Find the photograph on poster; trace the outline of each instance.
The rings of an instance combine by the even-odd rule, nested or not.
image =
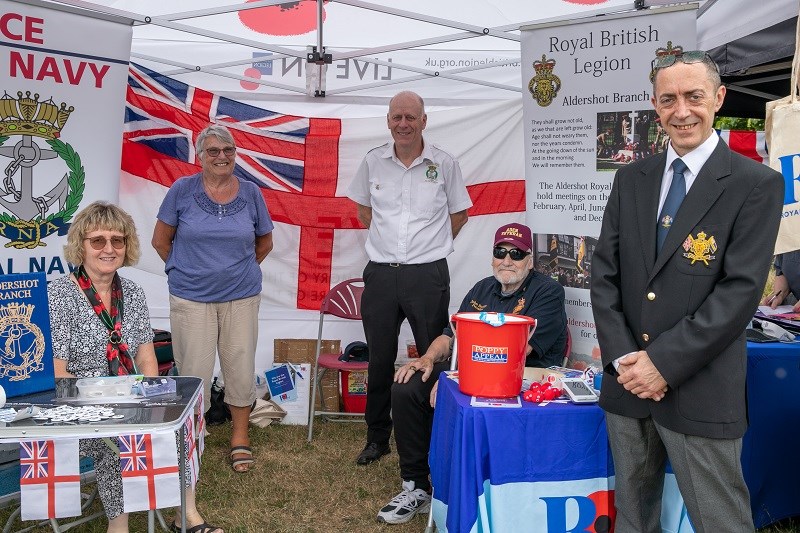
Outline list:
[[[537,271],[556,280],[561,286],[589,290],[591,281],[591,260],[597,239],[592,237],[561,234],[537,234],[536,239],[536,252],[538,259],[536,263]]]
[[[665,151],[668,141],[668,137],[653,109],[615,112],[602,112],[597,114],[597,136],[596,167],[598,171],[615,171],[619,168],[633,161]]]

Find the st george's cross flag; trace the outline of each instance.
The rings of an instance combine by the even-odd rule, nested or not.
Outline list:
[[[195,416],[195,423],[196,433],[198,469],[202,461],[202,455],[204,451],[204,440],[206,425],[205,427],[204,405],[203,388],[201,388],[194,410]]]
[[[184,444],[186,452],[186,458],[189,466],[190,486],[194,488],[199,478],[199,469],[200,465],[196,442],[195,427],[194,416],[187,416],[184,425]]]
[[[180,490],[175,432],[168,430],[147,434],[122,435],[119,439],[120,463],[123,486],[123,495],[124,513],[178,506],[180,502]]]
[[[81,512],[79,458],[78,439],[73,440],[49,440],[25,442],[20,442],[20,476],[21,520],[34,520],[78,516]]]
[[[120,201],[136,220],[140,235],[152,234],[158,208],[168,188],[180,177],[201,171],[194,144],[200,131],[210,123],[225,124],[232,132],[237,148],[235,176],[258,184],[275,224],[274,237],[275,247],[262,265],[264,279],[263,306],[272,309],[316,309],[333,282],[360,276],[367,259],[364,244],[367,234],[357,219],[355,205],[345,194],[366,152],[391,140],[385,116],[336,119],[286,115],[236,101],[131,64],[126,102],[120,194]],[[497,225],[524,219],[525,187],[522,164],[521,119],[518,101],[502,101],[459,109],[428,112],[425,140],[440,147],[458,158],[473,206],[468,213],[472,221],[462,229],[450,260],[463,264],[475,263],[477,257],[489,269],[485,248],[460,243],[490,242]],[[475,282],[475,271],[470,269],[452,269],[451,292],[463,295]],[[154,252],[144,247],[138,269],[164,276],[164,263]]]

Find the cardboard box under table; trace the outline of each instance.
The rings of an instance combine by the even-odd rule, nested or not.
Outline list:
[[[309,363],[313,367],[315,360],[317,339],[274,339],[274,363],[289,363],[296,364]],[[323,376],[315,405],[315,410],[340,411],[340,403],[339,380],[338,372],[328,371]],[[321,340],[321,353],[341,353],[341,340]]]

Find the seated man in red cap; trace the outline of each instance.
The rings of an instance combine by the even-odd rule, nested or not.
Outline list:
[[[531,231],[527,226],[515,223],[502,226],[496,231],[492,261],[493,275],[480,281],[468,292],[459,308],[459,312],[497,312],[526,315],[537,319],[537,327],[529,342],[525,366],[534,367],[561,366],[567,341],[567,319],[564,304],[565,295],[563,287],[551,278],[534,270],[535,262],[533,255]],[[392,414],[401,472],[403,490],[381,509],[377,521],[387,523],[405,523],[418,513],[428,513],[431,501],[428,459],[435,396],[434,387],[439,374],[450,367],[449,359],[452,350],[453,332],[448,326],[443,334],[434,340],[424,355],[396,370],[392,392]]]

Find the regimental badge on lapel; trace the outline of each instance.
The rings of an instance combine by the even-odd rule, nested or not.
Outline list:
[[[673,219],[670,215],[666,214],[662,219],[661,223],[664,228],[668,229],[672,226]]]
[[[426,172],[426,180],[430,182],[434,182],[437,180],[438,176],[437,165],[435,164],[430,164],[428,165],[428,169]]]
[[[475,300],[471,300],[470,304],[474,309],[478,311],[482,311],[486,308],[486,304],[481,304]]]
[[[706,232],[700,231],[695,238],[690,233],[682,245],[686,253],[681,254],[686,258],[691,260],[693,266],[697,261],[701,261],[708,267],[708,261],[716,259],[715,255],[711,255],[717,251],[717,245],[713,236],[707,237]]]
[[[523,308],[525,304],[525,298],[521,297],[518,301],[516,305],[512,310],[512,314],[518,314]]]

